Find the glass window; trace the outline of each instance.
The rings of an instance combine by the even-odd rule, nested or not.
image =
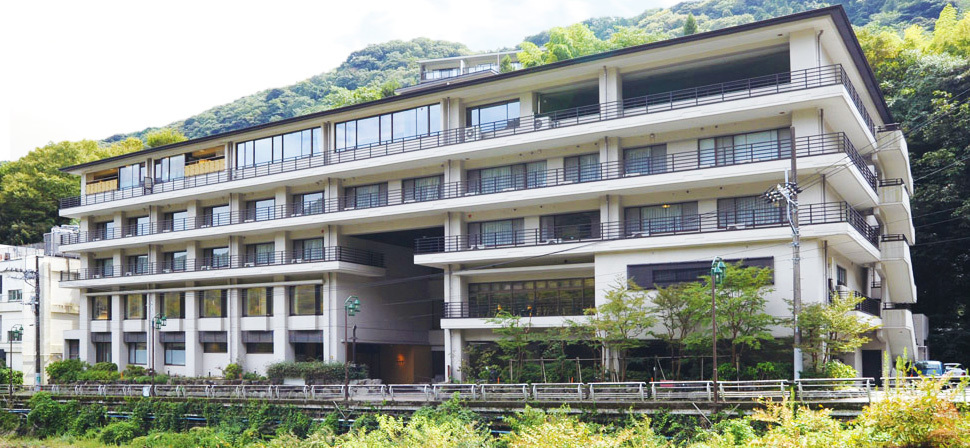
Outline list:
[[[662,173],[667,171],[667,149],[665,144],[644,147],[630,148],[624,150],[624,174],[631,175],[637,174],[641,175]]]
[[[273,343],[246,343],[246,349],[247,353],[252,354],[273,354]]]
[[[91,320],[111,320],[111,309],[110,296],[96,296],[91,298]]]
[[[335,150],[338,152],[371,145],[380,144],[428,135],[439,132],[441,118],[440,103],[406,110],[339,123],[335,124]]]
[[[22,302],[22,290],[17,289],[19,290],[8,290],[8,301],[13,302]]]
[[[203,269],[210,268],[225,268],[229,267],[229,261],[230,259],[228,247],[221,247],[217,248],[212,248],[204,249],[204,258],[202,267]]]
[[[564,159],[564,177],[567,182],[585,182],[599,180],[600,176],[599,154],[587,154],[578,156],[568,157]]]
[[[546,161],[540,161],[531,163],[494,167],[468,171],[467,182],[467,193],[493,193],[497,192],[541,187],[546,184]]]
[[[504,282],[469,284],[469,317],[491,317],[501,311],[506,311],[514,315],[527,316],[557,316],[582,315],[585,309],[594,307],[595,285],[593,278],[555,280]]]
[[[149,270],[148,254],[144,255],[139,255],[129,256],[126,271],[126,275],[141,275],[150,273]]]
[[[178,211],[178,212],[165,213],[165,220],[163,228],[166,231],[179,231],[189,229],[188,220],[189,220],[187,211]]]
[[[468,231],[469,245],[473,247],[478,246],[490,247],[503,245],[520,244],[524,242],[524,236],[523,231],[524,219],[520,218],[518,219],[501,220],[471,223],[468,224]]]
[[[128,364],[137,364],[142,365],[147,364],[147,343],[143,342],[131,342],[126,344],[128,348]]]
[[[184,292],[167,292],[162,295],[163,307],[162,305],[163,314],[170,319],[183,319],[185,315],[184,305],[185,301]]]
[[[274,197],[269,199],[268,199],[247,202],[246,215],[246,221],[253,221],[251,220],[259,221],[270,220],[276,218],[275,207],[275,201]]]
[[[600,215],[599,211],[594,211],[590,212],[576,213],[540,217],[541,237],[541,241],[558,240],[565,240],[563,241],[597,238],[600,236]]]
[[[293,244],[293,250],[294,260],[321,260],[325,259],[324,238],[313,238],[315,239],[295,240]]]
[[[645,236],[657,233],[692,231],[700,231],[700,219],[697,213],[697,202],[686,202],[675,204],[664,204],[640,207],[627,208],[625,212],[627,233],[629,235],[639,234]]]
[[[255,265],[267,265],[275,263],[275,243],[270,242],[268,243],[252,244],[246,246],[247,253],[246,262],[246,266]]]
[[[144,217],[130,218],[128,221],[128,228],[126,232],[126,236],[136,236],[147,235],[151,233],[151,222],[149,216],[142,216]]]
[[[290,287],[290,315],[318,315],[322,313],[320,287],[319,285],[300,285]]]
[[[230,205],[225,205],[208,207],[204,209],[204,222],[203,226],[218,226],[230,224],[231,213],[230,210]]]
[[[182,341],[177,343],[164,343],[164,361],[165,365],[185,365],[185,345]]]
[[[785,128],[773,130],[747,133],[702,139],[698,141],[701,166],[718,166],[738,164],[766,160],[774,160],[789,157],[790,135],[790,129]]]
[[[345,209],[366,208],[377,207],[387,205],[387,183],[376,184],[353,187],[347,187],[345,190]]]
[[[409,179],[405,179],[402,186],[403,190],[403,198],[405,202],[410,202],[415,201],[417,202],[435,200],[442,198],[442,190],[443,176],[437,175],[425,177]]]
[[[202,343],[203,349],[203,353],[228,353],[228,344],[225,342],[208,342]]]
[[[104,239],[110,239],[117,238],[120,236],[116,225],[114,221],[107,221],[95,224],[95,232],[92,238],[93,241]]]
[[[842,286],[847,286],[847,270],[842,267],[837,265],[836,269],[837,273],[837,285]]]
[[[248,288],[242,290],[243,316],[268,316],[272,315],[272,288]]]
[[[316,192],[314,193],[310,193],[295,195],[293,199],[293,212],[295,215],[306,214],[318,214],[324,212],[324,204],[323,202],[324,196],[323,192]]]
[[[95,362],[112,362],[111,353],[111,342],[94,342],[95,354]]]
[[[187,257],[187,251],[178,251],[176,252],[169,252],[164,254],[164,260],[163,273],[176,272],[184,271],[186,269]]]
[[[172,156],[155,161],[155,170],[154,174],[156,182],[160,183],[184,178],[185,156],[184,154],[182,155]]]
[[[766,225],[775,225],[786,221],[783,208],[765,202],[762,196],[746,196],[748,197],[728,198],[718,199],[717,205],[718,211],[718,228],[741,228],[749,226]]]
[[[146,297],[142,294],[127,294],[125,297],[125,319],[145,319],[147,312],[147,302]]]
[[[226,302],[227,290],[205,290],[196,293],[201,296],[200,307],[200,316],[204,318],[220,318],[226,316]]]
[[[312,128],[290,133],[273,136],[251,141],[237,143],[236,148],[237,154],[235,167],[240,168],[269,163],[275,163],[287,160],[319,154],[322,152],[321,128]],[[338,128],[338,133],[342,132]]]
[[[481,106],[467,109],[466,118],[468,126],[479,126],[483,132],[495,131],[511,127],[517,127],[520,114],[520,102],[517,100],[503,103]]]
[[[115,275],[115,272],[113,264],[113,258],[104,258],[102,259],[97,259],[95,262],[95,271],[93,274],[93,278],[98,278],[101,276],[109,277]]]
[[[119,168],[119,189],[125,189],[143,186],[143,181],[145,174],[144,164],[134,164],[132,165],[126,166]]]

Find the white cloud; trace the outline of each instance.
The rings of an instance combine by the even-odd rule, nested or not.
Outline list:
[[[594,0],[449,2],[432,0],[392,1],[204,1],[200,0],[76,2],[78,1],[5,2],[0,8],[0,129],[0,160],[12,160],[49,141],[96,139],[169,123],[266,88],[290,84],[337,67],[351,52],[373,43],[419,37],[459,41],[478,51],[515,46],[524,37],[553,26],[564,25],[595,16],[632,16],[648,8],[673,4],[672,0]]]

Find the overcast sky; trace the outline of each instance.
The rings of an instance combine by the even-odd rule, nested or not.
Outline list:
[[[475,52],[514,46],[526,36],[554,26],[567,25],[595,16],[633,16],[649,8],[676,4],[677,0],[527,0],[445,1],[426,0],[328,1],[182,1],[3,1],[0,7],[0,160],[13,160],[50,141],[101,139],[117,133],[137,131],[150,126],[161,126],[263,89],[287,85],[335,68],[353,51],[372,43],[420,37],[463,42]]]

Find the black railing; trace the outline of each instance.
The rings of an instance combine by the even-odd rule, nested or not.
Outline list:
[[[789,223],[782,209],[770,207],[751,210],[717,212],[644,220],[634,220],[623,222],[605,222],[578,233],[575,229],[555,228],[516,230],[518,231],[419,238],[415,242],[415,254],[424,254],[500,248],[527,247],[576,242],[613,240],[695,233],[705,233],[785,226]],[[878,243],[878,228],[868,225],[859,213],[843,202],[803,205],[798,212],[800,225],[808,225],[845,222],[849,223],[857,230],[875,247]],[[566,235],[567,230],[569,236],[564,238],[556,235]]]
[[[399,140],[343,149],[339,151],[256,166],[236,167],[229,170],[195,176],[154,185],[61,199],[59,206],[63,209],[170,191],[203,186],[244,179],[361,160],[513,135],[532,133],[551,129],[662,112],[833,85],[843,85],[869,129],[875,134],[871,117],[841,65],[828,66],[775,74],[693,88],[655,94],[613,102],[578,107],[545,114],[526,116],[500,122],[447,130]]]
[[[870,298],[860,294],[861,293],[856,293],[856,297],[863,297],[863,300],[856,305],[855,310],[868,314],[879,317],[881,312],[882,306],[882,300],[874,298]]]
[[[884,234],[886,235],[881,235],[879,241],[882,242],[898,242],[900,241],[909,243],[906,236],[901,234]]]
[[[118,266],[109,269],[89,268],[61,273],[61,281],[87,280],[118,277],[167,274],[229,269],[256,268],[270,266],[320,262],[346,262],[384,268],[384,258],[383,254],[362,249],[338,246],[333,246],[315,250],[306,250],[298,252],[281,252],[253,253],[242,255],[205,257],[197,259],[174,260],[158,263],[143,263]]]
[[[495,318],[499,313],[506,312],[514,316],[531,317],[558,316],[580,316],[585,314],[585,310],[596,307],[593,298],[582,298],[571,300],[545,300],[541,299],[529,300],[492,300],[484,302],[456,303],[444,303],[443,318]]]
[[[760,143],[672,154],[661,157],[640,158],[595,164],[579,167],[531,172],[516,176],[491,177],[474,181],[455,182],[411,189],[387,191],[372,195],[358,195],[311,202],[299,202],[286,206],[205,215],[173,221],[164,221],[140,228],[138,232],[83,232],[62,236],[62,244],[76,244],[101,240],[237,224],[248,222],[277,219],[420,202],[583,183],[754,163],[791,158],[791,140],[782,140],[777,142]],[[795,138],[795,152],[798,157],[804,157],[840,153],[852,154],[855,150],[843,133]]]
[[[894,178],[890,179],[880,179],[878,187],[886,187],[904,185],[904,182],[902,178]]]

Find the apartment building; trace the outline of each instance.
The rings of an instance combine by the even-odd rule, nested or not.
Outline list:
[[[78,259],[47,251],[42,243],[35,246],[0,246],[0,356],[4,364],[24,373],[24,384],[30,385],[43,383],[46,376],[44,369],[48,363],[71,356],[70,347],[64,347],[64,332],[78,328],[79,289],[62,287],[60,283],[62,275],[79,269],[81,263]],[[70,238],[76,231],[54,228],[58,237]],[[40,287],[39,316],[37,290],[38,282]],[[41,376],[37,377],[39,363]],[[75,344],[73,356],[77,356]]]
[[[913,185],[905,139],[894,123],[842,8],[832,7],[507,73],[421,85],[393,97],[64,168],[81,177],[82,196],[62,200],[61,216],[79,219],[81,233],[62,242],[62,250],[80,253],[82,268],[65,276],[60,285],[82,291],[80,327],[64,334],[84,360],[151,365],[172,374],[206,376],[234,361],[255,372],[278,360],[348,359],[354,339],[357,359],[387,382],[418,382],[462,377],[467,345],[496,339],[489,317],[500,309],[531,317],[534,326],[551,327],[582,318],[583,309],[600,303],[609,287],[630,278],[647,287],[697,279],[716,256],[775,269],[768,311],[784,317],[793,288],[791,234],[784,210],[764,204],[761,193],[784,180],[793,150],[798,167],[801,237],[801,292],[804,303],[828,300],[829,294],[855,291],[868,297],[856,314],[884,325],[866,347],[846,359],[868,376],[880,376],[882,354],[914,356],[923,344],[909,307],[916,299],[909,248],[914,236],[909,200]],[[360,313],[348,317],[343,304],[353,295],[361,301]],[[165,314],[168,323],[155,331],[152,317]],[[777,337],[791,337],[791,328],[778,327]]]

